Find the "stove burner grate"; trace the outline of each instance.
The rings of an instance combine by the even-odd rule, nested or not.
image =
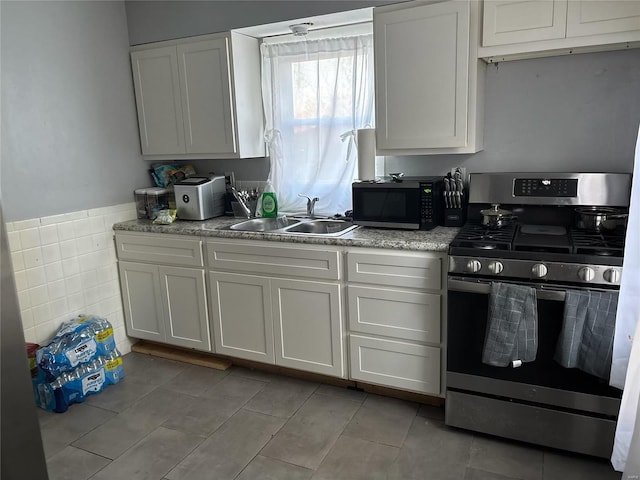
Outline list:
[[[610,232],[603,233],[591,232],[576,229],[572,229],[571,233],[574,249],[574,253],[581,254],[592,254],[602,256],[614,256],[619,257],[623,256],[625,239],[625,233],[624,229],[617,229]]]
[[[487,250],[492,249],[510,250],[512,241],[515,231],[515,226],[509,226],[498,229],[490,229],[480,224],[466,223],[463,227],[454,240],[452,245],[459,247],[477,248]]]

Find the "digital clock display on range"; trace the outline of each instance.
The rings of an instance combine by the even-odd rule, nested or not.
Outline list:
[[[577,191],[578,179],[564,179],[542,178],[537,179],[533,178],[516,178],[514,184],[514,197],[577,197]]]

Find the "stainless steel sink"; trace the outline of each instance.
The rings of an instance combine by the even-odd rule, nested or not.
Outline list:
[[[283,234],[334,237],[342,235],[358,227],[349,221],[328,219],[314,219],[283,217],[275,218],[257,218],[246,220],[230,226],[222,227],[222,229],[226,230],[250,232],[275,233]]]
[[[285,229],[286,233],[296,233],[329,236],[339,236],[358,227],[351,222],[342,220],[321,219],[317,220],[302,221]]]
[[[282,229],[291,225],[297,224],[300,221],[285,217],[278,217],[276,218],[256,218],[244,221],[229,227],[230,230],[260,232],[267,232]]]

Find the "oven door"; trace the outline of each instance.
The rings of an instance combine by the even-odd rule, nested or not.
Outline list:
[[[609,386],[608,382],[574,368],[564,368],[553,360],[563,321],[564,302],[567,286],[522,283],[536,288],[538,315],[538,349],[536,359],[517,368],[492,366],[481,363],[487,322],[490,286],[491,280],[449,276],[448,284],[447,388],[457,389],[505,398],[613,417],[618,414],[621,391]]]

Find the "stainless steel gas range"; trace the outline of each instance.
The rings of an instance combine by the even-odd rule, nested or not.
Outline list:
[[[558,361],[561,337],[565,338],[569,327],[562,329],[567,317],[566,298],[587,293],[587,300],[593,297],[614,299],[613,311],[606,312],[609,319],[614,318],[623,260],[625,232],[625,213],[629,207],[630,176],[625,174],[516,173],[512,174],[471,174],[467,221],[449,248],[446,424],[536,444],[604,457],[610,457],[622,392],[608,385],[608,380],[580,368],[563,366]],[[488,339],[496,330],[494,321],[496,316],[495,297],[498,288],[521,286],[531,294],[529,318],[537,336],[533,361],[515,360],[503,366],[486,363]],[[609,214],[609,223],[584,224],[579,221],[579,207],[589,207],[588,212]],[[606,357],[608,331],[598,330],[600,357],[590,359],[597,363]],[[517,342],[507,335],[505,342]]]

